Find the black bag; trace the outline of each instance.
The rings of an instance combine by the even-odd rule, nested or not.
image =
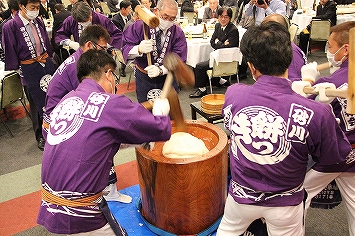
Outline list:
[[[255,220],[242,235],[243,236],[268,236],[266,223],[264,219],[262,218]]]
[[[341,194],[339,189],[334,179],[332,182],[328,184],[326,188],[325,188],[319,193],[316,196],[312,198],[311,202],[310,207],[315,208],[327,209],[331,209],[340,204],[342,200]]]

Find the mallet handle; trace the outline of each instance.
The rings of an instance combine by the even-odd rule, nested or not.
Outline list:
[[[355,28],[351,28],[349,32],[349,52],[348,73],[348,85],[347,102],[346,113],[351,114],[355,114],[355,63]]]

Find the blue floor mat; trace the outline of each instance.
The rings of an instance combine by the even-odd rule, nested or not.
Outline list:
[[[142,236],[157,235],[150,230],[144,223],[141,217],[141,215],[137,208],[137,200],[138,202],[140,197],[140,193],[139,184],[120,190],[121,193],[126,194],[132,197],[133,201],[128,204],[112,201],[108,201],[109,208],[116,219],[126,230],[129,236]],[[215,236],[215,233],[211,234]]]

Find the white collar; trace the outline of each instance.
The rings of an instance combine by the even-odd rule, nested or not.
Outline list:
[[[20,18],[25,26],[28,24],[29,24],[29,20],[25,19],[21,14],[20,11],[18,14]]]

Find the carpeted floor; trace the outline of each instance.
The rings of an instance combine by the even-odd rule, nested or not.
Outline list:
[[[0,220],[1,224],[0,229],[0,235],[6,236],[11,235],[26,236],[55,235],[48,233],[43,227],[36,225],[36,217],[40,201],[40,168],[42,152],[37,148],[36,143],[29,118],[25,117],[23,111],[19,111],[19,115],[11,112],[11,117],[16,117],[20,119],[10,119],[7,123],[16,137],[13,138],[9,135],[4,127],[0,122],[0,145],[1,149],[0,160]],[[306,220],[306,236],[341,236],[348,235],[348,231],[346,217],[344,213],[343,206],[341,204],[332,210],[314,209],[309,209]],[[118,177],[118,188],[120,189],[137,184],[138,182],[134,149],[121,150],[116,156],[115,161]],[[191,119],[191,116],[189,104],[200,99],[191,99],[187,97],[194,89],[182,89],[179,95],[181,106],[186,119]],[[313,52],[309,57],[309,62],[315,61],[322,63],[326,61],[325,52]],[[136,102],[133,81],[128,92],[126,83],[121,86],[120,91]],[[215,88],[213,93],[224,93],[225,88]],[[248,79],[240,83],[254,83],[249,74]],[[327,75],[330,71],[323,71],[321,75]],[[123,82],[127,82],[127,77]]]

